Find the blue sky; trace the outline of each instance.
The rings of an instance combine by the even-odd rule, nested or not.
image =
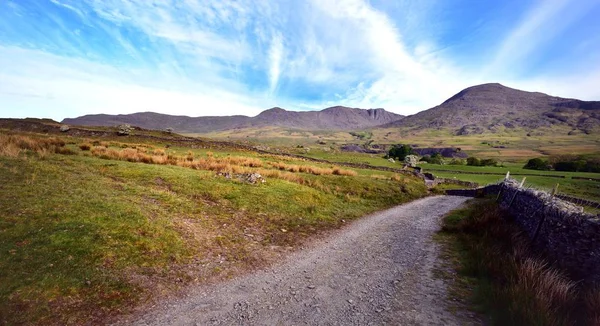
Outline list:
[[[0,0],[0,117],[47,117],[60,120],[85,114],[104,113],[113,114],[147,111],[189,116],[242,114],[252,116],[267,108],[278,106],[292,110],[316,110],[336,105],[366,108],[382,108],[402,114],[411,114],[435,106],[465,87],[488,82],[500,82],[511,87],[588,100],[600,100],[600,18],[600,0],[489,1],[473,0],[338,0],[225,1],[211,0]]]

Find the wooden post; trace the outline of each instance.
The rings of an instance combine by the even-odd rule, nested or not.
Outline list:
[[[507,209],[510,208],[515,199],[519,192],[519,191],[523,185],[525,181],[526,177],[524,177],[522,181],[519,185],[515,192],[515,193],[512,198],[507,208]]]
[[[497,196],[496,201],[496,202],[500,202],[499,201],[501,197],[502,192],[504,189],[504,182],[502,182],[501,185],[501,187]],[[510,173],[508,170],[507,173],[504,179],[504,181],[507,181],[509,179]]]

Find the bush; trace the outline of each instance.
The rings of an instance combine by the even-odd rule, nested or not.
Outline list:
[[[396,144],[398,145],[393,145],[388,152],[388,156],[389,158],[393,158],[399,161],[404,161],[405,157],[409,155],[413,154],[412,148],[408,145],[402,144]]]
[[[600,173],[600,159],[591,157],[571,155],[562,155],[560,156],[556,156],[550,157],[549,162],[553,166],[555,170],[559,171],[580,172],[593,172]]]
[[[467,165],[472,166],[481,166],[481,163],[479,159],[475,157],[471,157],[467,158]]]
[[[493,159],[479,159],[474,157],[471,157],[467,158],[467,165],[472,166],[497,166],[498,164],[497,160]]]
[[[463,159],[457,159],[456,158],[452,159],[449,163],[451,165],[465,165],[466,163],[467,162]]]
[[[498,164],[497,160],[493,159],[484,159],[480,161],[481,166],[497,166]]]
[[[586,161],[582,160],[578,160],[574,161],[564,161],[555,163],[554,168],[556,171],[560,171],[575,172],[584,171],[584,170],[586,166]]]
[[[548,161],[541,158],[533,158],[535,159],[530,159],[527,163],[523,168],[525,169],[540,170],[548,170],[552,169]]]
[[[87,143],[82,143],[84,144],[80,144],[79,147],[82,151],[87,151],[91,149],[91,145]]]

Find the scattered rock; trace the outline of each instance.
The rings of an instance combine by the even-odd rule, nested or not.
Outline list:
[[[127,124],[123,124],[118,126],[118,135],[124,136],[126,135],[130,135],[132,129],[131,125]]]
[[[235,178],[243,182],[250,183],[248,184],[266,183],[266,180],[260,174],[256,173],[252,173],[234,174],[227,172],[218,172],[217,175],[225,177],[226,179],[230,179]]]
[[[61,125],[60,127],[60,131],[62,132],[66,132],[70,130],[70,127],[67,125]]]

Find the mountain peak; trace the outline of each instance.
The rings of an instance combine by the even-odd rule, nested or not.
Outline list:
[[[491,83],[474,86],[464,89],[436,107],[423,111],[392,124],[394,126],[404,126],[420,130],[430,128],[448,128],[453,129],[460,135],[471,133],[498,132],[517,129],[534,130],[541,128],[550,128],[555,125],[560,125],[566,128],[578,129],[588,132],[598,128],[600,121],[598,113],[592,112],[600,107],[599,102],[586,102],[578,100],[560,98],[537,92],[531,92],[515,89],[496,83]]]

